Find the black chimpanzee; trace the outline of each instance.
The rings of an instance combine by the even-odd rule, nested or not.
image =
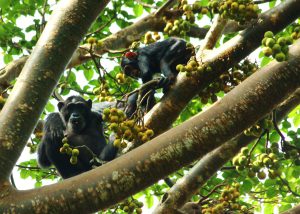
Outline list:
[[[113,146],[113,141],[110,141],[107,145],[103,131],[103,122],[100,110],[98,111],[92,110],[92,100],[85,101],[81,96],[70,96],[66,101],[58,103],[59,113],[51,113],[47,118],[44,127],[44,135],[38,149],[38,162],[41,167],[48,167],[52,164],[56,167],[58,171],[63,178],[68,178],[92,169],[92,165],[91,161],[93,158],[93,152],[101,161],[109,161],[115,158],[118,149]],[[74,165],[70,163],[70,155],[60,153],[60,149],[63,145],[62,140],[65,136],[67,137],[68,143],[71,147],[75,147],[79,149],[78,162]]]
[[[179,64],[186,64],[192,55],[194,50],[186,45],[188,44],[184,40],[177,38],[172,37],[163,41],[153,43],[145,47],[139,49],[135,52],[127,52],[123,58],[122,57],[121,66],[125,74],[134,78],[141,78],[143,83],[150,81],[155,73],[162,73],[167,80],[167,83],[172,83],[175,79],[178,73],[175,67]]]
[[[127,52],[122,59],[121,66],[125,74],[136,79],[141,77],[143,84],[153,79],[153,75],[156,73],[162,73],[164,77],[159,85],[164,88],[164,92],[167,92],[168,86],[174,82],[178,73],[175,67],[179,64],[186,64],[194,52],[193,48],[187,47],[187,43],[183,40],[178,38],[170,38],[163,41],[158,42],[154,43],[142,48],[140,48],[135,52]],[[132,106],[136,104],[137,95],[132,95],[129,99],[128,105],[131,106],[131,109],[136,109]],[[152,94],[153,98],[149,98],[154,100],[154,93]],[[145,106],[146,102],[141,104]]]

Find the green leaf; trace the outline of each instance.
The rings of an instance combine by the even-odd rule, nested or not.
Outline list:
[[[243,182],[240,188],[240,191],[242,194],[250,192],[252,188],[252,182],[250,180],[247,180],[243,181]]]
[[[0,8],[3,9],[7,8],[10,4],[11,2],[11,0],[0,0]]]
[[[280,138],[280,135],[276,132],[275,131],[271,133],[270,137],[270,141],[273,142],[278,142]]]
[[[25,179],[29,177],[30,175],[29,171],[24,169],[22,169],[20,173],[20,177],[23,179]]]
[[[85,69],[84,71],[84,75],[86,79],[86,80],[90,81],[92,78],[94,74],[94,72],[90,69]]]
[[[268,187],[266,194],[268,198],[272,198],[276,196],[277,194],[277,192],[275,188],[270,187],[269,189]]]
[[[264,206],[264,214],[273,214],[274,212],[274,206],[271,204],[265,203]]]
[[[146,196],[146,199],[147,207],[150,208],[153,206],[154,201],[153,196],[149,194],[149,195]]]
[[[55,110],[55,109],[54,105],[49,102],[48,102],[45,108],[46,110],[46,111],[50,112],[54,112]]]
[[[292,206],[291,204],[283,204],[279,207],[279,211],[280,213],[289,209],[293,207]]]
[[[73,83],[76,82],[76,74],[75,76],[74,72],[70,72],[69,76],[68,77],[68,81],[69,83]]]
[[[272,8],[276,5],[276,1],[273,1],[269,2],[269,7]]]
[[[300,115],[299,114],[297,115],[293,118],[293,123],[295,127],[299,127],[300,123]]]
[[[261,62],[261,67],[262,67],[266,65],[271,61],[272,61],[272,59],[268,57],[263,57],[262,61]]]
[[[271,179],[267,179],[264,184],[264,185],[266,188],[271,187],[275,185],[276,185],[276,180]]]
[[[42,186],[42,182],[41,181],[37,181],[35,184],[35,188],[41,187]]]
[[[286,128],[287,129],[291,127],[291,125],[289,121],[286,120],[282,122],[283,129],[284,128]]]
[[[133,9],[134,13],[137,17],[142,15],[143,13],[143,6],[141,5],[137,4],[133,6],[135,7]]]
[[[4,63],[7,64],[13,60],[13,57],[11,55],[7,54],[5,54],[4,57]]]

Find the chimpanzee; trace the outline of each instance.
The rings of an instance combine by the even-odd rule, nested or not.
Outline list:
[[[194,51],[192,48],[188,47],[186,42],[181,39],[172,37],[163,41],[153,43],[145,47],[139,49],[135,52],[127,52],[122,59],[121,66],[125,74],[136,79],[141,77],[143,84],[153,79],[153,75],[156,73],[162,73],[164,76],[160,82],[159,86],[164,88],[164,94],[167,90],[169,85],[173,83],[178,73],[175,67],[179,64],[186,64],[192,55]],[[130,98],[128,104],[131,106],[135,105],[137,97],[137,95]],[[150,99],[154,100],[154,95]],[[145,106],[146,102],[141,104]]]
[[[186,64],[192,55],[193,53],[193,49],[188,47],[186,42],[181,39],[172,37],[163,41],[153,43],[145,47],[137,49],[137,52],[127,52],[123,58],[122,57],[121,66],[125,74],[134,78],[141,78],[143,83],[150,81],[155,73],[162,73],[167,80],[166,83],[172,83],[175,79],[178,73],[175,67],[179,64]]]
[[[66,101],[58,103],[59,113],[51,113],[47,118],[44,127],[44,135],[38,149],[38,162],[41,167],[48,167],[52,164],[56,167],[58,171],[63,178],[68,178],[74,176],[92,169],[92,165],[91,161],[93,158],[93,152],[101,161],[109,161],[115,158],[117,152],[117,148],[113,146],[113,141],[109,141],[107,145],[103,131],[103,122],[101,112],[99,111],[92,110],[92,100],[87,101],[79,96],[70,96]],[[67,138],[68,144],[72,147],[78,148],[79,152],[77,164],[70,164],[70,155],[60,153],[60,149],[63,145],[62,140],[65,135]]]

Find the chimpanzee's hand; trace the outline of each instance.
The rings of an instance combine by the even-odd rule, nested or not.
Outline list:
[[[159,88],[163,88],[163,93],[165,93],[169,90],[170,86],[171,85],[175,82],[176,76],[172,74],[172,75],[167,76],[169,77],[162,77],[159,82],[158,85]]]

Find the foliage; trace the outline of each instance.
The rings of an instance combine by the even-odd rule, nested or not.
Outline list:
[[[258,212],[273,213],[273,209],[286,210],[300,202],[300,161],[299,157],[300,145],[300,106],[298,106],[279,124],[270,117],[268,126],[263,125],[263,121],[253,125],[253,130],[247,133],[260,138],[244,148],[238,156],[224,165],[224,167],[208,180],[193,197],[194,202],[206,197],[212,202],[211,204],[203,200],[202,206],[207,212],[213,208],[217,213],[222,203],[223,209],[247,213]],[[92,60],[76,67],[66,70],[60,79],[56,89],[57,93],[64,97],[74,94],[79,94],[96,102],[103,101],[121,100],[124,95],[140,86],[140,82],[120,75],[121,70],[119,64],[122,53],[110,53],[99,57],[94,55]],[[7,0],[0,0],[0,47],[3,53],[3,62],[6,64],[24,55],[30,54],[36,43],[57,1]],[[146,34],[139,42],[143,45],[166,38],[170,35],[180,36],[189,40],[188,33],[191,27],[197,25],[201,27],[209,25],[214,12],[219,13],[225,18],[233,18],[243,24],[247,21],[249,15],[242,17],[245,13],[244,8],[240,7],[241,13],[233,15],[232,10],[237,10],[238,4],[230,0],[221,1],[221,9],[217,1],[209,2],[204,0],[192,4],[182,1],[173,9],[181,9],[186,12],[180,17],[175,18],[171,17],[165,18],[165,28],[159,33],[155,32]],[[234,66],[206,88],[186,106],[173,125],[176,126],[202,111],[224,96],[232,89],[257,70],[259,63],[261,68],[272,60],[268,56],[273,55],[264,49],[263,53],[256,54],[257,61],[251,57]],[[94,23],[82,44],[89,43],[96,46],[97,41],[105,38],[118,30],[129,26],[135,22],[137,18],[153,11],[164,3],[162,1],[146,0],[137,1],[129,0],[113,0],[107,8],[102,12]],[[105,212],[110,213],[117,211],[121,213],[132,212],[140,213],[144,200],[145,207],[150,208],[154,206],[154,199],[160,199],[168,189],[167,185],[163,182],[159,182],[130,198],[126,201]],[[58,176],[53,168],[47,170],[39,168],[35,159],[30,159],[17,165],[21,179],[35,179],[35,187],[40,187],[45,180],[57,180]],[[261,43],[269,49],[284,36],[288,37],[288,43],[283,45],[290,45],[293,39],[299,38],[299,24],[295,23],[276,35],[264,36],[270,40],[266,40]],[[190,61],[187,65],[183,65],[177,69],[189,75],[201,74],[205,76],[205,72],[210,72],[209,67],[203,68],[194,61]],[[274,6],[277,1],[273,1],[253,7],[253,1],[245,1],[253,10],[252,18],[256,18],[258,11],[257,7],[264,11]],[[32,136],[32,143],[28,144],[33,154],[36,148],[41,139],[40,132],[36,131]],[[43,117],[49,113],[55,111],[56,100],[51,98],[45,109]],[[183,168],[169,177],[175,182],[186,174],[189,168]],[[223,36],[218,42],[217,46],[223,44],[237,34],[231,33]],[[215,191],[207,196],[215,187],[221,185],[221,191]],[[157,93],[155,98],[159,99],[162,93]],[[283,61],[278,57],[273,54],[277,61]],[[95,43],[91,41],[90,37],[95,38]],[[227,8],[229,2],[234,6]],[[227,195],[234,194],[234,198]],[[19,181],[15,179],[17,186]],[[284,50],[285,55],[288,50]],[[278,124],[279,129],[275,129]]]

